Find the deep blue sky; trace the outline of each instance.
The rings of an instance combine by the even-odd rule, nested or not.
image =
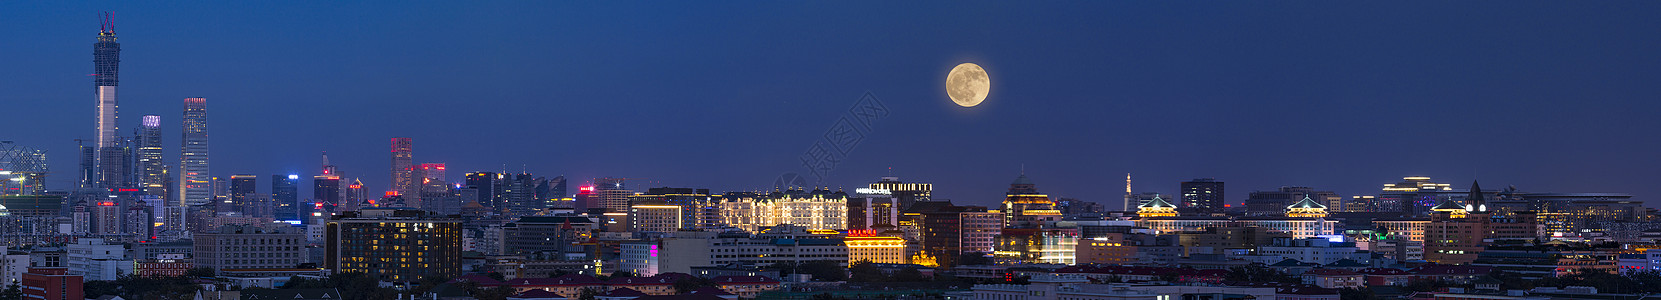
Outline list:
[[[209,98],[213,175],[254,174],[269,174],[318,172],[318,152],[326,150],[347,176],[361,176],[371,187],[386,188],[389,137],[413,136],[416,162],[449,162],[452,179],[469,170],[521,170],[576,179],[609,176],[649,178],[660,185],[736,190],[764,189],[782,172],[803,172],[796,158],[862,93],[871,91],[894,110],[826,182],[849,189],[887,173],[936,184],[939,196],[967,204],[993,205],[1022,168],[1048,194],[1117,203],[1126,171],[1135,173],[1138,191],[1176,192],[1180,180],[1212,176],[1227,182],[1232,203],[1253,191],[1299,184],[1351,194],[1376,194],[1379,185],[1420,174],[1463,188],[1475,177],[1491,188],[1512,185],[1530,191],[1631,193],[1647,201],[1660,194],[1661,141],[1658,97],[1661,91],[1661,3],[1624,1],[1363,1],[822,2],[767,1],[578,3],[558,2],[191,2],[133,1],[80,3],[0,2],[0,102],[1,138],[50,150],[54,189],[68,188],[75,175],[74,139],[93,137],[92,52],[99,10],[115,11],[123,50],[120,98],[123,133],[144,114],[162,114],[169,162],[176,164],[182,97]],[[957,108],[942,92],[945,73],[960,62],[975,62],[988,69],[994,84],[990,98],[977,108]]]

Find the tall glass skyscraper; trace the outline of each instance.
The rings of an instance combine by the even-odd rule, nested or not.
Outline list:
[[[298,214],[297,191],[299,175],[271,175],[272,187],[272,198],[275,206],[273,210],[274,218],[278,220],[301,220]]]
[[[136,138],[139,186],[146,195],[167,197],[167,174],[163,159],[160,123],[160,116],[154,115],[144,115],[142,119],[142,126],[138,131]],[[165,206],[160,203],[152,203],[158,206]]]
[[[391,171],[390,177],[391,181],[390,190],[405,195],[412,195],[417,182],[414,176],[414,167],[412,161],[412,141],[410,138],[396,137],[391,139]]]
[[[212,184],[209,172],[209,152],[206,103],[205,98],[185,98],[184,103],[183,134],[181,151],[182,157],[180,162],[182,168],[179,192],[180,206],[196,206],[209,204],[213,198]]]
[[[118,136],[117,117],[118,104],[116,94],[118,82],[120,55],[120,47],[114,29],[113,17],[106,13],[102,16],[100,32],[94,45],[94,69],[95,92],[97,103],[96,150],[98,154],[94,157],[97,175],[93,177],[101,188],[131,187],[130,151],[126,148]]]

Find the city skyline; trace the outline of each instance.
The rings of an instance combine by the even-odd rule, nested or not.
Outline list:
[[[362,178],[368,187],[390,186],[383,150],[389,137],[412,137],[418,143],[414,163],[446,163],[455,173],[525,169],[544,176],[564,175],[579,184],[600,177],[645,177],[663,186],[709,188],[716,191],[769,190],[776,175],[787,172],[806,174],[796,159],[850,103],[868,91],[894,109],[823,185],[850,190],[888,174],[937,185],[936,196],[969,205],[995,205],[1007,181],[1027,173],[1046,193],[1111,205],[1122,196],[1118,191],[1118,174],[1133,173],[1137,192],[1179,193],[1178,184],[1191,178],[1216,178],[1230,184],[1228,203],[1239,203],[1251,191],[1306,185],[1344,195],[1378,195],[1379,187],[1406,176],[1431,176],[1458,189],[1473,179],[1531,192],[1625,192],[1649,201],[1661,139],[1632,132],[1659,122],[1642,118],[1660,60],[1643,54],[1661,47],[1633,36],[1653,36],[1656,21],[1583,4],[1557,4],[1578,13],[1616,14],[1593,25],[1568,23],[1529,11],[1503,11],[1463,20],[1457,12],[1481,8],[1452,3],[1446,12],[1354,5],[1341,8],[1395,9],[1430,24],[1375,24],[1397,22],[1352,13],[1260,22],[1301,14],[1294,7],[1250,17],[1159,4],[1093,4],[1097,10],[1125,14],[1120,20],[1040,20],[1069,15],[1026,6],[993,15],[989,6],[972,7],[975,16],[1017,24],[1004,28],[986,24],[925,25],[948,18],[950,10],[905,19],[902,14],[829,7],[809,20],[786,20],[796,3],[738,7],[738,12],[700,10],[694,15],[669,15],[673,8],[643,9],[669,18],[622,29],[642,41],[584,34],[580,27],[517,36],[518,28],[538,28],[537,21],[476,16],[524,16],[508,7],[473,7],[452,13],[436,6],[394,8],[387,14],[347,23],[328,18],[365,8],[329,7],[313,19],[211,16],[201,24],[187,23],[179,14],[268,9],[229,5],[172,10],[126,5],[24,9],[26,16],[5,15],[34,47],[18,55],[40,58],[19,63],[0,99],[30,114],[6,114],[41,130],[26,131],[10,139],[49,151],[53,172],[48,187],[60,191],[74,187],[74,138],[87,139],[86,52],[97,10],[114,10],[122,27],[123,109],[128,116],[160,115],[165,162],[177,170],[181,98],[204,97],[210,100],[214,127],[211,175],[319,175],[317,153],[329,150],[346,178]],[[940,83],[951,66],[967,61],[984,65],[995,83],[992,95],[977,108],[955,107],[943,93]],[[752,58],[702,47],[671,55],[638,46],[719,40],[741,49],[782,39],[779,50]],[[471,45],[449,50],[387,48],[358,40],[413,43],[413,38],[388,34],[422,32],[421,39]],[[617,26],[595,18],[632,12],[639,8],[585,8],[598,16],[568,16],[581,26]],[[819,48],[904,45],[918,50],[827,53]],[[746,36],[699,25],[724,20],[757,31]],[[1622,47],[1580,49],[1557,42],[1571,35],[1585,43],[1619,43]],[[226,34],[256,27],[274,31],[266,41]],[[560,49],[570,59],[539,58],[530,48]],[[1555,29],[1526,35],[1487,23]],[[1136,30],[1134,25],[1179,30],[1169,37]],[[119,135],[139,126],[139,118],[119,118]],[[1123,39],[1074,40],[1068,36],[1122,35]],[[836,12],[868,15],[867,19],[833,20]],[[1391,25],[1410,29],[1350,37]],[[1082,23],[1091,28],[1030,37]],[[1175,20],[1135,19],[1137,13],[1152,13]],[[1108,73],[1077,66],[1125,66]],[[1233,22],[1260,21],[1215,34]],[[887,31],[881,25],[906,24],[911,30]],[[784,22],[783,29],[758,29],[769,22]],[[754,17],[759,12],[787,12],[777,17]],[[588,41],[586,47],[547,40]]]

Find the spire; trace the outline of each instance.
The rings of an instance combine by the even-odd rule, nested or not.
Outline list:
[[[1485,201],[1485,195],[1481,189],[1479,183],[1474,179],[1473,182],[1468,195],[1467,195],[1465,203],[1468,210],[1477,211],[1486,211]]]

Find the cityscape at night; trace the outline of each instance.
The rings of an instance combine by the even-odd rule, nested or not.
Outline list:
[[[1661,291],[1661,119],[1648,116],[1661,108],[1661,3],[1539,1],[1369,2],[628,2],[586,3],[542,1],[288,2],[0,2],[5,69],[0,76],[0,219],[0,300],[448,300],[861,299],[1078,300],[1647,299]]]

